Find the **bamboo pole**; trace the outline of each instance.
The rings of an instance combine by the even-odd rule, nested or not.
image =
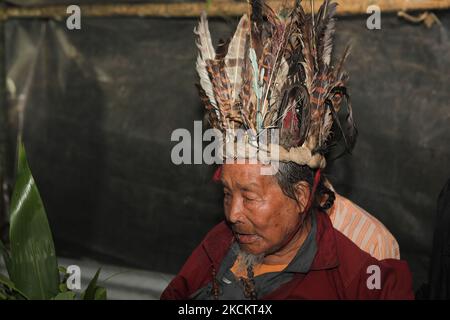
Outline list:
[[[83,17],[101,17],[124,16],[153,17],[198,17],[203,10],[207,11],[209,16],[239,16],[248,11],[248,6],[245,0],[239,2],[219,0],[211,0],[210,6],[206,2],[188,3],[177,3],[121,4],[106,4],[80,5],[81,10]],[[450,0],[336,0],[339,4],[337,14],[340,15],[352,15],[365,14],[369,5],[378,5],[382,12],[390,12],[424,10],[441,10],[450,8]],[[4,19],[13,18],[63,18],[68,15],[66,12],[67,6],[56,5],[54,6],[26,7],[10,7],[1,10],[0,17]],[[273,0],[267,0],[268,4],[275,9],[279,8],[287,1]],[[310,12],[310,0],[303,0],[305,11]],[[323,0],[315,0],[315,9],[317,10]],[[287,0],[288,4],[295,0]]]

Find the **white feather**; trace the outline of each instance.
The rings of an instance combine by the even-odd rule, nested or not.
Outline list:
[[[238,99],[239,95],[242,85],[242,70],[243,64],[245,57],[245,52],[247,37],[250,31],[250,24],[247,15],[243,15],[239,23],[236,31],[229,45],[227,54],[225,58],[226,72],[230,81],[232,91],[231,100],[232,103]]]
[[[274,84],[271,89],[270,108],[267,108],[267,104],[269,103],[267,98],[264,102],[263,110],[267,110],[269,111],[280,103],[282,99],[282,94],[281,90],[287,80],[289,70],[289,66],[285,58],[282,57],[279,68],[276,75]],[[265,112],[264,116],[270,112]]]
[[[213,107],[217,110],[217,103],[213,91],[213,86],[210,79],[206,66],[207,66],[206,61],[214,59],[216,54],[213,46],[206,16],[206,14],[203,10],[200,19],[198,26],[194,30],[194,34],[198,35],[197,36],[196,44],[199,50],[199,53],[197,58],[196,67],[197,72],[200,78],[200,84],[210,101]]]
[[[323,54],[324,64],[329,67],[331,60],[331,56],[333,48],[333,37],[335,30],[335,20],[331,19],[327,26],[325,33],[324,42],[324,50]]]

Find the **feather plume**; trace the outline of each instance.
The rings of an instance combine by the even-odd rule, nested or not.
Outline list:
[[[334,16],[336,12],[337,3],[329,3],[329,0],[326,0],[322,5],[319,10],[317,25],[317,29],[316,34],[318,46],[317,55],[321,65],[328,67],[331,61],[331,56],[333,45],[333,37],[335,30],[335,21]]]
[[[350,53],[351,49],[351,45],[349,44],[348,44],[345,49],[340,61],[338,63],[334,73],[334,78],[342,81],[343,75],[343,71],[342,73],[343,67],[343,66]]]
[[[253,91],[256,97],[256,126],[257,130],[261,130],[261,122],[260,101],[262,94],[261,78],[263,78],[264,74],[265,73],[260,74],[255,50],[252,47],[249,52],[249,58],[250,58],[253,75],[253,81],[252,83]],[[262,71],[264,72],[264,68]]]
[[[251,89],[253,81],[253,72],[249,56],[250,40],[250,34],[247,35],[246,46],[245,50],[244,63],[241,72],[241,76],[243,84],[239,95],[240,100],[242,108],[242,112],[249,121],[249,127],[256,132],[256,128],[254,124],[255,111],[252,104],[252,93]]]
[[[216,54],[214,48],[212,44],[211,36],[209,31],[208,22],[206,18],[206,13],[202,12],[198,26],[194,29],[194,33],[197,37],[196,42],[199,52],[196,63],[196,67],[200,80],[200,84],[206,96],[209,100],[209,102],[213,107],[219,117],[219,112],[217,103],[214,95],[212,83],[210,79],[209,74],[207,70],[207,65],[206,61],[214,59]]]
[[[343,139],[346,151],[350,152],[356,141],[357,131],[353,117],[353,113],[346,87],[348,76],[343,67],[350,50],[346,48],[340,60],[334,67],[331,62],[337,5],[333,0],[325,0],[319,9],[318,14],[306,14],[301,4],[301,0],[296,0],[294,8],[276,13],[262,0],[249,0],[251,13],[242,17],[232,38],[227,41],[222,41],[215,51],[212,45],[205,14],[201,17],[199,25],[195,30],[199,52],[197,60],[197,68],[200,78],[199,94],[209,115],[208,120],[212,126],[224,129],[251,128],[258,137],[262,132],[275,128],[281,129],[280,143],[287,148],[301,146],[306,147],[313,153],[325,154]],[[344,122],[339,120],[339,113],[345,101],[347,115]],[[312,10],[314,5],[311,0]]]
[[[255,51],[257,57],[261,56],[263,46],[262,41],[262,35],[264,27],[263,10],[263,0],[249,0],[252,9],[251,14],[251,46]]]
[[[243,84],[242,77],[242,70],[244,66],[245,55],[247,46],[248,36],[250,28],[249,20],[247,15],[244,15],[240,20],[236,31],[229,45],[227,55],[226,53],[225,60],[226,70],[231,86],[231,101],[233,105],[238,98]]]
[[[221,126],[219,122],[219,118],[213,107],[210,102],[210,101],[202,87],[198,84],[196,84],[196,87],[198,91],[201,100],[203,104],[208,111],[209,112],[205,112],[204,121],[205,122],[211,127],[217,127],[221,128]],[[220,112],[219,110],[216,111]]]

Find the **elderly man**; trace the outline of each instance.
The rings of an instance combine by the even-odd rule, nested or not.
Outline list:
[[[206,116],[211,126],[224,133],[222,157],[226,160],[217,175],[223,185],[225,220],[210,231],[163,293],[161,299],[413,299],[411,275],[406,262],[396,259],[384,259],[398,257],[395,240],[377,220],[359,210],[345,211],[335,209],[346,200],[336,195],[323,174],[329,151],[343,143],[348,152],[353,148],[356,138],[356,131],[345,85],[347,76],[342,67],[348,50],[337,66],[330,65],[336,4],[326,0],[316,16],[306,15],[298,1],[292,10],[283,10],[276,14],[262,2],[253,0],[251,16],[243,15],[233,39],[220,45],[216,53],[212,46],[205,14],[195,32],[200,53],[196,64],[200,79],[199,93],[206,108]],[[348,112],[345,125],[340,123],[338,113],[345,101]],[[246,129],[244,148],[236,135],[237,129]],[[262,139],[263,134],[269,131],[278,133],[277,138]],[[391,245],[384,245],[379,241],[380,237],[391,241]]]

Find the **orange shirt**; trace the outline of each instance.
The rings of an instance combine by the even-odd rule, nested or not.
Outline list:
[[[288,264],[271,265],[265,264],[260,264],[256,266],[255,265],[253,272],[254,272],[254,276],[258,276],[266,273],[273,272],[280,272],[285,269],[288,265]],[[238,257],[235,262],[231,270],[236,277],[242,277],[246,278],[247,276],[247,271],[245,270],[238,270],[238,263],[239,257]]]

